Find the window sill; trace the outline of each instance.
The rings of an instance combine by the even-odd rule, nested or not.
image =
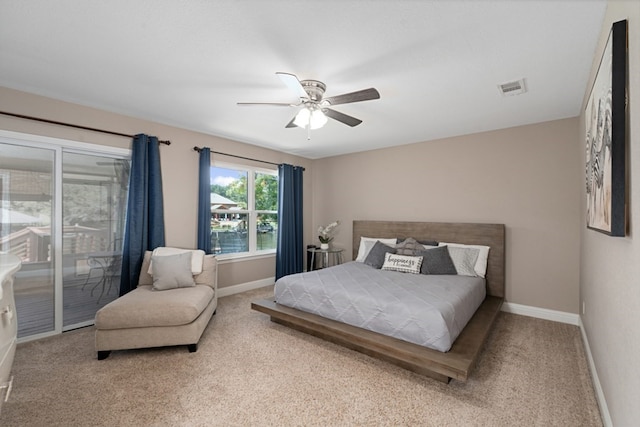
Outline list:
[[[219,264],[223,264],[255,260],[267,258],[273,258],[276,254],[275,250],[266,252],[268,251],[258,253],[248,254],[228,254],[216,255]]]

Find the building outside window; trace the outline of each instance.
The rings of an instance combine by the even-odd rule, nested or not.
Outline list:
[[[278,178],[277,171],[273,170],[254,168],[242,165],[226,164],[214,162],[211,168],[211,207],[212,217],[211,228],[212,250],[223,258],[230,258],[255,254],[274,253],[277,245],[278,201]]]

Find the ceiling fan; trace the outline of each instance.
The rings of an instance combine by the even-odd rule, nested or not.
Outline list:
[[[300,80],[293,74],[281,72],[275,73],[286,86],[290,88],[299,98],[299,103],[256,103],[240,102],[236,105],[245,106],[253,106],[260,105],[286,107],[303,107],[285,127],[289,128],[298,127],[310,129],[316,129],[322,127],[327,121],[327,117],[338,121],[352,127],[359,125],[363,121],[356,118],[329,108],[336,105],[379,99],[380,95],[376,88],[371,88],[335,96],[323,98],[326,88],[325,83],[315,80]]]

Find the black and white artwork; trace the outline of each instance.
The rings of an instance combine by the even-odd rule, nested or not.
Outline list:
[[[614,23],[608,38],[586,107],[585,117],[586,127],[586,201],[587,227],[614,236],[624,236],[626,228],[625,187],[625,147],[626,59],[627,20]]]

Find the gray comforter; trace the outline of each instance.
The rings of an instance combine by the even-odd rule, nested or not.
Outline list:
[[[290,275],[279,279],[275,285],[275,298],[277,303],[311,313],[444,352],[448,351],[459,334],[485,298],[485,280],[479,277],[413,274],[379,270],[359,262],[349,262],[338,266],[315,271]]]

